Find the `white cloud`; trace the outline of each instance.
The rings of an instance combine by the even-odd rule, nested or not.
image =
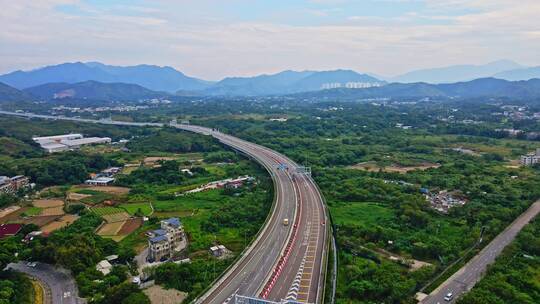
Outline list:
[[[0,15],[0,26],[4,29],[0,33],[0,72],[68,61],[101,61],[112,64],[129,64],[146,63],[173,66],[191,75],[213,79],[234,75],[247,75],[280,71],[286,69],[319,69],[350,68],[382,74],[395,74],[415,68],[464,63],[485,62],[502,58],[514,59],[526,64],[539,64],[537,51],[540,47],[540,24],[537,20],[540,2],[525,0],[519,2],[496,0],[426,0],[433,14],[410,13],[394,18],[352,16],[341,23],[297,26],[265,22],[227,21],[202,11],[195,19],[193,14],[183,16],[180,6],[164,0],[159,3],[170,7],[155,7],[137,6],[130,9],[141,14],[122,15],[114,12],[124,9],[116,7],[111,10],[82,6],[84,10],[91,10],[90,15],[67,15],[54,9],[58,4],[77,4],[77,1],[59,0],[55,1],[4,1]],[[467,13],[459,15],[446,13],[458,9],[471,9]],[[439,22],[418,22],[422,19]]]

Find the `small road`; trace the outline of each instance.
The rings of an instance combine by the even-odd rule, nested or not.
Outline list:
[[[537,201],[528,209],[517,218],[502,232],[496,237],[474,257],[471,260],[426,297],[420,303],[424,304],[453,303],[463,294],[472,289],[477,282],[480,281],[488,266],[493,263],[498,255],[500,255],[504,248],[512,242],[525,225],[535,218],[540,211],[540,201]],[[449,301],[444,300],[445,295],[453,292],[453,298]]]
[[[52,304],[80,304],[87,303],[82,299],[78,298],[78,290],[74,280],[67,270],[58,268],[48,264],[39,263],[34,267],[30,267],[26,266],[26,262],[20,262],[16,263],[12,263],[8,264],[7,269],[12,269],[16,271],[24,273],[39,280],[42,283],[46,284],[51,293],[50,296],[49,303],[52,299]]]

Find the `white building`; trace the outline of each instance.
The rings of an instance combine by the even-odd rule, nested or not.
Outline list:
[[[77,149],[84,145],[98,144],[111,143],[111,138],[105,137],[102,138],[98,137],[93,137],[85,138],[80,134],[67,134],[65,135],[61,135],[42,137],[34,137],[33,140],[41,146],[45,150],[50,153],[60,152],[70,150]]]
[[[521,164],[527,166],[535,165],[536,164],[540,163],[540,148],[537,148],[535,153],[531,153],[526,155],[522,155],[520,161]]]
[[[89,185],[98,186],[106,186],[112,184],[115,180],[114,178],[106,177],[96,177],[98,178],[90,179],[85,181],[85,184]]]
[[[109,274],[113,266],[106,260],[101,260],[96,266],[96,270],[101,272],[104,276],[105,275]]]
[[[62,140],[72,140],[84,138],[82,134],[75,133],[73,134],[57,135],[53,136],[37,137],[33,137],[32,139],[39,144],[46,143],[60,142]]]

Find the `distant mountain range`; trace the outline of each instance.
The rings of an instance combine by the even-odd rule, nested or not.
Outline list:
[[[407,83],[393,83],[382,86],[358,89],[354,88],[339,88],[290,94],[285,96],[297,98],[308,98],[326,100],[330,99],[339,100],[356,100],[372,98],[409,98],[418,99],[426,97],[463,99],[483,97],[487,98],[500,97],[515,99],[540,99],[540,79],[533,79],[525,81],[510,81],[492,78],[484,78],[466,82],[460,82],[449,84]],[[59,83],[47,84],[21,90],[0,83],[0,102],[47,100],[68,98],[81,100],[85,99],[107,101],[133,101],[144,99],[170,96],[168,93],[152,91],[138,85],[118,83],[103,83],[92,81],[87,81],[75,84]]]
[[[245,96],[268,95],[278,95],[290,93],[313,91],[338,87],[353,86],[376,86],[385,84],[385,82],[365,74],[360,74],[350,70],[336,70],[334,71],[305,71],[301,72],[293,71],[286,71],[271,75],[263,75],[252,77],[242,77],[226,78],[204,90],[199,94],[208,95],[230,95]]]
[[[178,90],[201,90],[212,84],[206,81],[186,76],[182,73],[170,67],[162,67],[151,65],[141,65],[124,67],[107,65],[101,63],[93,62],[87,63],[75,62],[49,66],[29,71],[17,71],[0,76],[0,82],[4,83],[19,89],[23,89],[49,83],[77,83],[91,80],[106,83],[127,83],[136,84],[155,91],[161,91],[174,92]]]
[[[536,99],[540,98],[540,79],[533,79],[525,81],[510,81],[492,78],[483,78],[465,82],[460,82],[448,84],[430,84],[421,82],[417,83],[392,83],[381,87],[377,87],[362,89],[337,89],[303,93],[296,94],[297,97],[327,99],[350,100],[355,100],[371,98],[421,98],[425,97],[452,98],[504,97],[518,99]]]
[[[17,89],[0,82],[0,103],[3,102],[15,102],[32,100],[35,98],[29,94],[25,92],[23,92]]]
[[[25,89],[22,91],[43,100],[60,99],[64,98],[85,99],[111,101],[115,100],[122,101],[132,101],[142,99],[147,99],[167,96],[167,93],[153,91],[136,84],[116,83],[103,83],[95,81],[86,81],[77,83],[49,83]]]
[[[250,77],[229,77],[217,82],[212,82],[190,77],[170,67],[163,67],[151,65],[115,66],[94,62],[83,63],[79,62],[54,65],[28,71],[17,71],[0,76],[0,81],[14,88],[25,91],[18,95],[14,91],[4,92],[0,95],[10,100],[23,97],[28,99],[30,95],[42,100],[71,97],[71,98],[113,100],[141,99],[175,94],[187,96],[250,96],[283,95],[332,89],[342,89],[345,93],[347,88],[359,89],[361,95],[370,92],[388,92],[396,89],[408,91],[412,94],[435,96],[434,87],[428,84],[466,82],[475,79],[491,77],[515,81],[540,78],[540,67],[524,67],[512,61],[501,60],[483,65],[463,65],[413,71],[403,75],[383,80],[372,74],[364,74],[349,70],[317,71],[285,71],[275,74]],[[437,86],[436,92],[443,95],[449,95]],[[400,85],[395,82],[415,84],[412,86]],[[3,86],[1,90],[9,90]]]
[[[76,62],[49,66],[29,71],[17,71],[0,76],[0,81],[18,89],[24,89],[50,83],[65,83],[72,84],[91,80],[104,83],[125,83],[136,84],[154,91],[163,91],[171,93],[177,92],[181,95],[236,95],[245,96],[283,94],[323,89],[340,85],[344,86],[348,83],[362,83],[366,85],[378,85],[386,83],[367,75],[348,70],[322,71],[323,72],[309,71],[300,72],[292,71],[286,71],[276,74],[251,77],[234,77],[226,78],[218,82],[212,82],[190,77],[170,67],[163,67],[147,65],[128,66],[124,67],[107,65],[96,62],[83,63]]]
[[[468,81],[481,78],[494,77],[505,79],[504,77],[500,77],[494,76],[507,71],[514,70],[523,68],[524,67],[512,61],[506,60],[501,60],[482,65],[457,65],[438,68],[426,69],[412,71],[395,77],[386,78],[384,79],[390,82],[411,83],[419,82],[436,83],[451,83],[463,81]],[[509,79],[507,80],[527,80],[531,78]],[[539,73],[536,77],[540,77]]]

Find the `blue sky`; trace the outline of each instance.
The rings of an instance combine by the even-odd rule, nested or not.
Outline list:
[[[526,65],[538,65],[538,51],[540,47],[540,25],[536,16],[540,8],[540,1],[534,0],[360,0],[152,0],[113,1],[97,0],[22,0],[16,1],[0,0],[3,8],[0,12],[0,24],[4,29],[0,36],[0,56],[0,73],[69,61],[99,61],[110,64],[126,65],[143,63],[173,66],[189,75],[210,79],[219,79],[225,76],[271,73],[286,69],[330,69],[343,68],[386,75],[394,75],[414,69],[469,63],[484,63],[500,59],[511,59]]]

